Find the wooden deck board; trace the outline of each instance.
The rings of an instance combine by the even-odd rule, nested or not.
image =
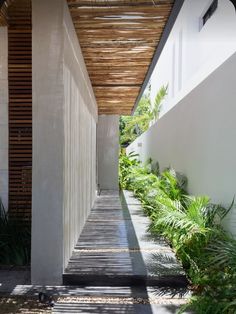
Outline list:
[[[139,203],[133,199],[127,193],[128,206],[123,199],[122,202],[117,191],[110,192],[103,191],[97,199],[76,246],[63,275],[64,284],[79,285],[79,284],[104,285],[128,285],[155,284],[161,286],[177,286],[186,285],[186,280],[185,275],[181,266],[176,259],[174,254],[164,239],[160,237],[153,238],[147,231],[149,220],[143,213]]]

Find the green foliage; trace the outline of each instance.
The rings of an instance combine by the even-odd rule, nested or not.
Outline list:
[[[161,109],[162,102],[167,94],[168,89],[168,85],[166,86],[162,86],[160,90],[158,92],[155,98],[154,105],[152,112],[152,117],[154,120],[155,121],[159,118],[159,114]]]
[[[215,265],[219,268],[223,266],[233,270],[232,271],[236,273],[236,240],[234,239],[229,238],[226,242],[221,240],[217,241],[210,246],[208,250],[211,254],[211,265]]]
[[[150,91],[145,94],[141,99],[133,116],[120,116],[120,143],[122,146],[126,146],[135,140],[139,136],[148,129],[151,121],[154,120],[156,121],[158,118],[161,106],[161,104],[167,93],[168,86],[164,87],[161,87],[156,96],[153,109],[151,109]]]
[[[176,172],[173,168],[169,168],[162,172],[161,176],[160,177],[160,187],[167,195],[170,199],[175,200],[181,200],[182,196],[186,194],[185,187],[186,189],[187,182],[187,178],[182,174]]]
[[[236,241],[228,236],[221,226],[221,221],[227,214],[234,204],[234,199],[229,209],[217,204],[212,204],[207,196],[191,196],[187,195],[186,188],[187,181],[186,177],[170,168],[160,173],[158,165],[154,166],[151,159],[143,166],[139,163],[134,164],[126,162],[125,166],[129,169],[121,172],[125,174],[125,180],[121,188],[132,190],[142,203],[144,210],[149,216],[151,220],[150,230],[154,233],[164,236],[171,244],[177,255],[181,261],[191,282],[193,291],[193,296],[188,304],[182,308],[182,312],[186,308],[193,309],[195,313],[204,314],[226,313],[227,314],[236,313]]]
[[[133,154],[135,153],[130,153],[128,156],[125,154],[120,153],[119,164],[119,182],[121,189],[125,189],[127,185],[127,183],[128,177],[130,173],[131,167],[135,166],[139,164],[139,161],[135,158],[139,155]]]
[[[19,221],[15,220],[9,218],[0,199],[0,265],[16,265],[21,266],[30,264],[30,247],[31,237],[30,226]]]
[[[120,119],[120,141],[121,145],[126,146],[132,142],[139,136],[148,129],[150,120],[150,118],[149,114],[145,113],[145,114],[138,116],[137,115],[131,116],[121,116]]]
[[[145,94],[141,99],[137,108],[133,116],[121,116],[120,119],[120,143],[125,146],[129,144],[149,128],[150,118],[151,120],[150,105],[150,99],[149,94]]]

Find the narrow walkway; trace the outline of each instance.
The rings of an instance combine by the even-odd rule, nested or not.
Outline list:
[[[12,270],[4,269],[0,270],[0,296],[23,297],[27,302],[32,299],[37,300],[39,291],[43,291],[53,298],[56,302],[55,306],[52,311],[53,314],[79,313],[84,314],[95,314],[99,313],[106,314],[175,314],[182,303],[186,303],[189,295],[186,285],[186,280],[182,270],[169,246],[160,238],[154,239],[146,230],[150,221],[145,217],[138,201],[133,198],[131,193],[125,192],[121,202],[118,193],[103,192],[97,201],[86,224],[64,275],[65,286],[48,286],[44,287],[30,285],[30,274],[29,269],[18,269]]]
[[[140,203],[134,198],[130,192],[125,191],[121,198],[118,192],[103,191],[97,199],[76,246],[63,276],[63,285],[80,286],[85,292],[72,298],[62,299],[56,303],[53,313],[57,314],[66,313],[171,313],[176,313],[178,305],[187,301],[179,296],[186,290],[187,282],[184,272],[167,243],[161,238],[154,238],[146,231],[150,221],[143,213]],[[170,294],[178,296],[170,300]],[[96,295],[91,295],[90,291],[96,291]]]
[[[64,284],[76,285],[81,284],[105,285],[109,284],[118,285],[140,285],[144,284],[164,286],[182,286],[186,285],[186,279],[183,270],[177,261],[173,252],[164,240],[160,238],[153,238],[147,231],[149,220],[143,213],[140,204],[129,192],[125,191],[122,200],[122,205],[118,192],[112,192],[104,191],[98,198],[79,239],[65,272],[63,278]]]

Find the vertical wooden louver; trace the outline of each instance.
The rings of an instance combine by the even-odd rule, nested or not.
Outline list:
[[[30,221],[31,217],[32,171],[32,41],[31,12],[31,1],[27,0],[15,0],[9,8],[8,42],[9,56],[8,60],[9,78],[9,213],[11,217],[20,219],[26,221]]]

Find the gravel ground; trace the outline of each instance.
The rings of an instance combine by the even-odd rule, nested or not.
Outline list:
[[[47,307],[44,305],[39,303],[36,298],[22,297],[0,297],[0,314],[50,314],[52,313],[52,309]]]
[[[54,301],[56,301],[57,305],[64,304],[80,304],[84,305],[87,304],[91,304],[96,305],[96,304],[131,305],[139,304],[148,305],[148,304],[157,305],[179,306],[186,303],[187,299],[170,298],[154,297],[149,298],[131,297],[114,297],[82,296],[65,296],[55,297],[54,295]],[[52,309],[43,304],[39,303],[36,297],[24,296],[11,296],[9,297],[0,297],[0,314],[52,314]]]
[[[173,298],[167,299],[160,298],[146,299],[142,298],[126,297],[127,298],[119,297],[78,297],[74,296],[76,297],[60,297],[57,299],[57,303],[79,303],[108,304],[170,304],[179,305],[186,304],[188,300],[184,299],[171,299]]]

